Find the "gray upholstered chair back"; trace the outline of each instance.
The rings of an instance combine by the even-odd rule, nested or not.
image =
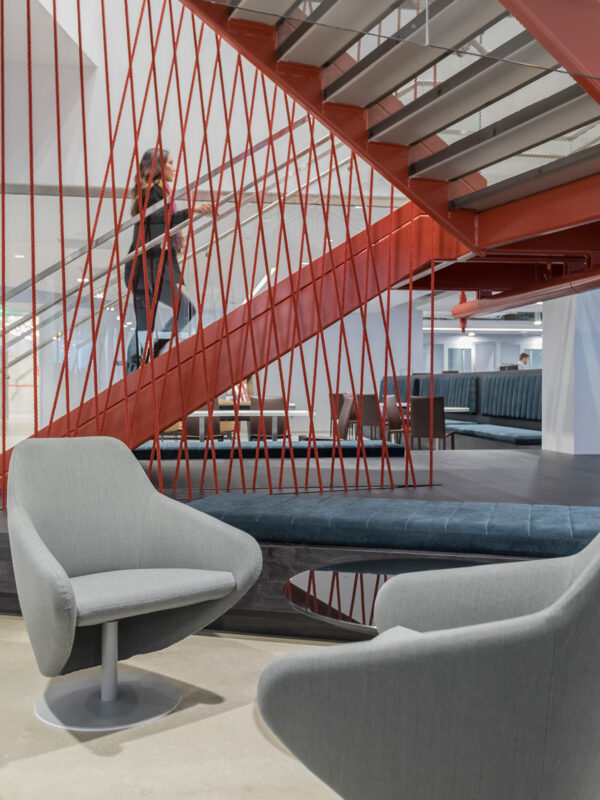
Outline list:
[[[9,473],[9,494],[15,506],[28,515],[50,551],[63,567],[69,577],[111,570],[150,567],[165,563],[154,550],[151,522],[157,494],[131,451],[120,441],[107,437],[83,437],[68,439],[33,439],[22,442],[12,455]],[[110,469],[98,470],[98,460],[110,465]]]
[[[583,786],[600,786],[600,706],[600,535],[580,553],[565,560],[571,562],[569,586],[558,602],[545,611],[553,630],[554,646],[544,667],[551,682],[551,691],[547,724],[548,736],[545,762],[546,786],[553,787],[551,797],[588,797],[585,793],[572,792],[583,778]]]
[[[373,641],[348,644],[280,658],[268,666],[261,677],[258,694],[260,712],[281,740],[311,769],[347,800],[399,800],[567,800],[597,800],[600,779],[600,534],[584,550],[573,556],[410,573],[390,578],[377,596],[374,619],[380,634]]]

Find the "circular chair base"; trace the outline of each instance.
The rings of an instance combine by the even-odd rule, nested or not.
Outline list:
[[[100,674],[71,679],[51,687],[46,692],[36,703],[35,712],[39,719],[52,726],[75,731],[100,732],[130,728],[163,717],[176,708],[180,701],[180,691],[167,680],[158,677],[145,675],[127,675],[119,679],[117,698],[113,701],[102,701],[100,697]]]

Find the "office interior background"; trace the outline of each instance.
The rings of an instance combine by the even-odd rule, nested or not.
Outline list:
[[[600,65],[590,37],[600,12],[577,0],[567,23],[557,4],[519,0],[386,0],[363,5],[347,0],[0,0],[1,469],[0,611],[7,651],[7,797],[31,797],[43,787],[20,767],[48,760],[56,793],[95,797],[124,793],[125,774],[140,771],[128,796],[169,796],[169,778],[156,766],[141,774],[159,750],[143,737],[85,739],[82,765],[100,779],[99,755],[117,758],[116,779],[82,790],[84,767],[62,775],[83,742],[37,726],[24,699],[44,690],[29,651],[7,542],[7,484],[13,447],[28,439],[112,436],[126,444],[159,492],[244,528],[275,495],[349,502],[346,511],[311,510],[306,532],[285,534],[287,545],[339,548],[330,554],[266,556],[257,586],[202,635],[175,645],[185,702],[156,728],[180,750],[171,797],[182,797],[202,780],[195,773],[181,715],[206,749],[199,757],[210,797],[315,797],[352,796],[306,757],[285,751],[253,706],[259,673],[277,655],[375,636],[377,592],[399,568],[399,552],[430,553],[439,567],[438,541],[368,539],[365,504],[376,500],[480,503],[588,509],[594,530],[600,451],[599,240]],[[164,193],[163,234],[150,244],[145,206],[134,216],[131,197],[143,187],[139,161],[151,149]],[[476,563],[573,552],[526,552],[511,540],[502,551],[480,543],[446,548]],[[319,540],[327,513],[347,515],[363,533]],[[357,546],[395,563],[378,571],[334,568],[358,558]],[[168,650],[141,657],[140,669],[168,671]],[[227,714],[232,722],[235,777],[227,778]],[[298,525],[275,510],[270,529]],[[417,431],[417,404],[426,396],[424,429]],[[146,321],[134,303],[136,269]],[[148,271],[152,249],[159,254],[158,279]],[[173,158],[174,178],[163,178],[167,152]],[[434,397],[441,400],[442,420],[434,423]],[[207,658],[206,686],[195,670]],[[169,219],[186,208],[190,217],[176,224]],[[154,281],[172,292],[159,300]],[[225,710],[211,723],[211,704]]]

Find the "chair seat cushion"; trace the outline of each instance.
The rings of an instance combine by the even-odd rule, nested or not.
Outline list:
[[[237,584],[231,572],[196,569],[158,568],[108,571],[70,578],[77,606],[77,626],[93,625],[129,617],[190,605],[223,597],[231,593]]]

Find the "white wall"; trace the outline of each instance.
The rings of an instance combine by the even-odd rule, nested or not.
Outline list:
[[[600,454],[600,344],[600,290],[562,298],[545,303],[544,322],[546,330],[543,360],[543,382],[542,445],[543,449],[575,454]]]

